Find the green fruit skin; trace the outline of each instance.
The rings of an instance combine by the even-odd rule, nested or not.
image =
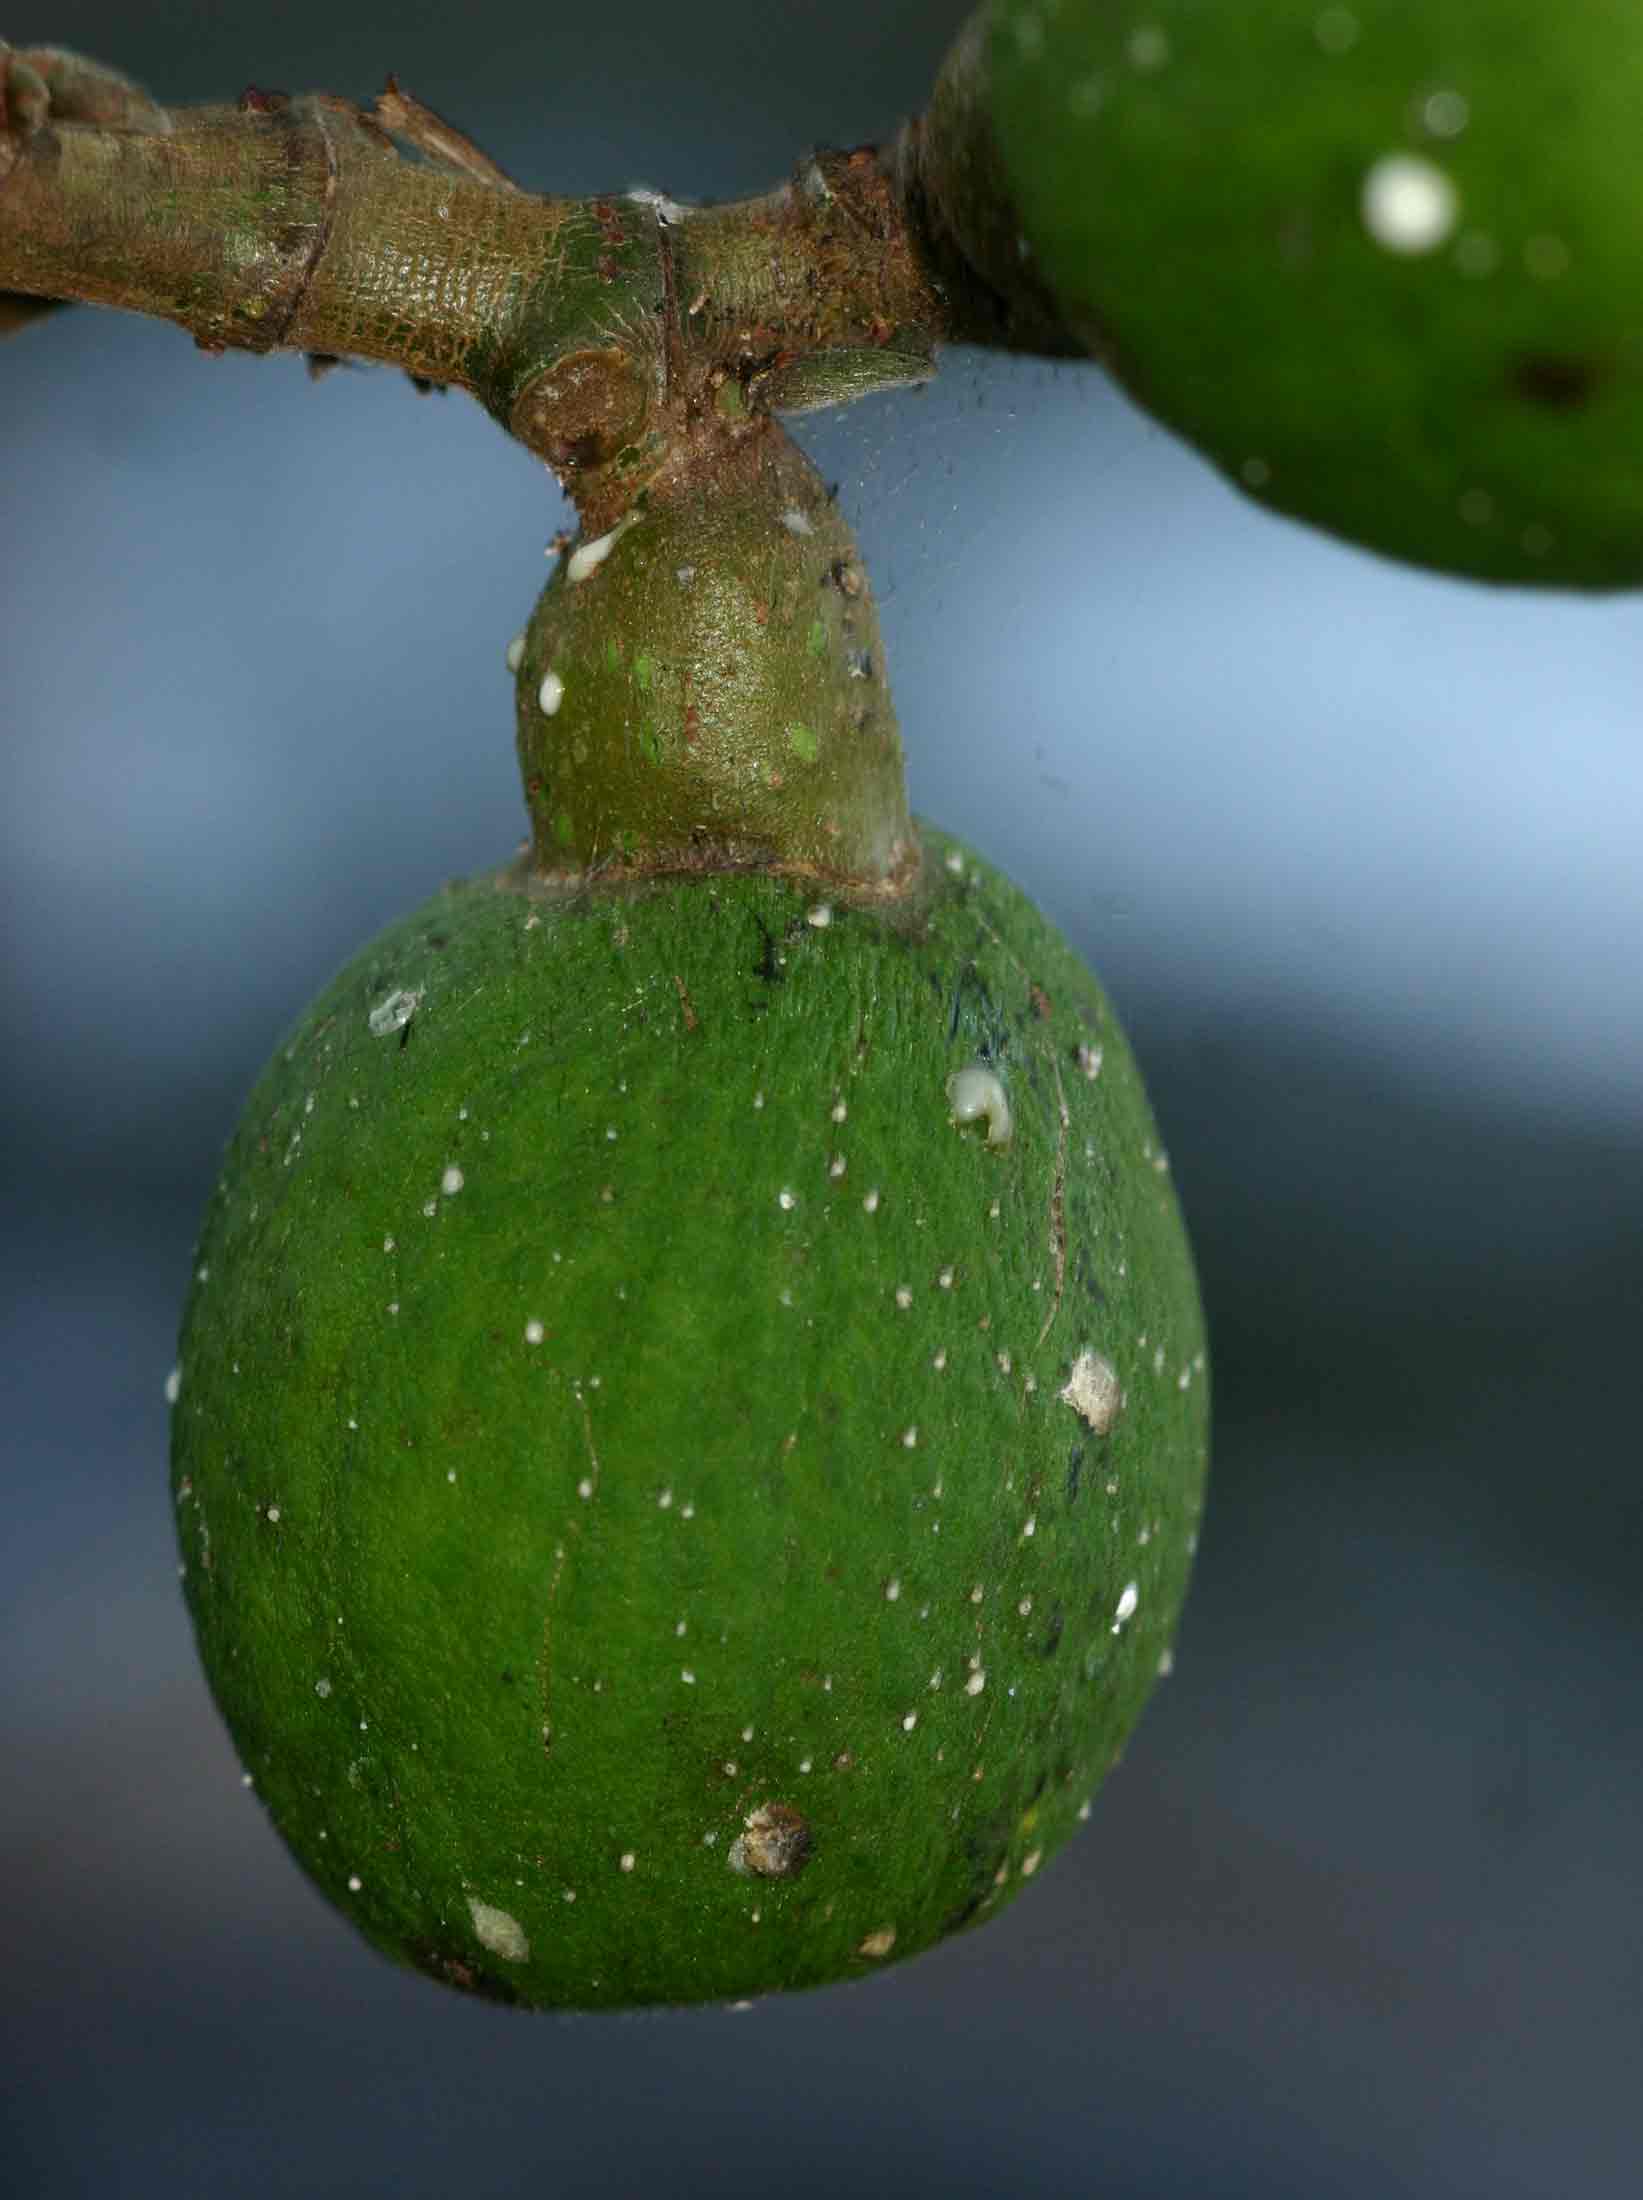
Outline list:
[[[1631,0],[1353,0],[1350,9],[1286,0],[1247,7],[1153,0],[1140,12],[1101,0],[998,0],[993,10],[992,117],[1028,247],[1076,330],[1149,407],[1264,503],[1397,558],[1489,580],[1609,588],[1643,581],[1643,204],[1634,170],[1643,132],[1643,25]],[[1365,179],[1392,155],[1417,158],[1449,182],[1454,211],[1426,250],[1388,250],[1365,219]]]
[[[1199,1297],[1172,1182],[1133,1060],[1101,992],[1070,948],[1006,879],[928,828],[919,888],[906,906],[816,905],[789,883],[748,874],[554,898],[514,872],[451,887],[373,943],[325,990],[256,1086],[209,1205],[183,1328],[172,1469],[187,1596],[208,1678],[256,1790],[301,1866],[379,1949],[453,1985],[521,2004],[567,2007],[729,2000],[865,1976],[1001,1909],[1069,1837],[1137,1720],[1176,1627],[1203,1497],[1208,1403]],[[1008,1097],[1009,1143],[952,1120],[947,1079],[985,1061]],[[748,1871],[749,1817],[778,1804],[803,1819],[802,1867],[783,1877]],[[1115,1415],[1059,1395],[1094,1352],[1123,1387]],[[370,1014],[398,991],[417,1002],[401,1029],[374,1032]]]

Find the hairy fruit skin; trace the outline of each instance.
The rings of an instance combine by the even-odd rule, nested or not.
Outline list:
[[[206,1217],[182,1339],[172,1468],[187,1593],[210,1683],[259,1795],[303,1869],[382,1951],[456,1986],[529,2006],[584,2007],[722,2000],[861,1977],[998,1911],[1063,1843],[1136,1722],[1175,1629],[1202,1500],[1208,1401],[1197,1289],[1170,1179],[1130,1052],[1088,971],[1016,890],[957,844],[927,830],[920,888],[900,907],[814,897],[757,873],[555,896],[516,871],[449,889],[372,944],[325,990],[256,1087]],[[998,1094],[987,1119],[955,1124],[948,1084],[971,1070],[965,1093]]]

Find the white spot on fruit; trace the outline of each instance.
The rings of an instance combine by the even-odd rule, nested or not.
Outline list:
[[[507,669],[511,674],[517,674],[522,663],[526,647],[526,637],[524,633],[519,633],[513,637],[507,646],[505,657]]]
[[[1123,1394],[1115,1368],[1104,1356],[1086,1348],[1075,1359],[1067,1384],[1057,1393],[1058,1399],[1072,1407],[1096,1434],[1105,1434],[1110,1430],[1123,1404]]]
[[[869,1933],[858,1945],[856,1952],[860,1955],[879,1960],[889,1954],[895,1942],[896,1932],[895,1927],[884,1927]]]
[[[794,505],[781,513],[781,524],[792,535],[802,538],[811,536],[814,532],[813,524],[807,514]]]
[[[630,201],[650,207],[657,221],[663,226],[674,226],[688,220],[690,210],[688,206],[660,191],[643,187],[635,187],[625,194]]]
[[[180,1366],[174,1365],[166,1376],[164,1386],[164,1396],[168,1405],[175,1405],[180,1395],[182,1380]]]
[[[1013,1127],[1010,1109],[1003,1084],[994,1071],[984,1064],[975,1063],[955,1073],[948,1079],[946,1089],[952,1123],[961,1128],[983,1118],[987,1121],[987,1144],[995,1148],[1009,1144]]]
[[[1137,1582],[1131,1581],[1124,1586],[1117,1604],[1111,1631],[1116,1635],[1137,1610],[1139,1599],[1139,1590]]]
[[[453,1164],[446,1167],[442,1174],[441,1183],[441,1192],[446,1196],[454,1196],[463,1189],[465,1181],[464,1171],[458,1166]]]
[[[1393,152],[1376,161],[1365,175],[1360,198],[1361,217],[1372,238],[1386,249],[1401,255],[1417,255],[1433,250],[1451,235],[1459,213],[1459,198],[1451,179],[1431,162],[1417,155]]]
[[[538,690],[538,705],[543,714],[550,717],[556,715],[562,703],[565,691],[564,681],[557,672],[551,670],[544,674]]]
[[[412,1020],[423,997],[423,989],[397,989],[369,1012],[368,1027],[374,1037],[387,1037],[401,1030]]]
[[[532,1318],[525,1323],[524,1338],[526,1343],[531,1346],[538,1346],[543,1342],[545,1334],[544,1324],[538,1319]]]
[[[504,1961],[515,1963],[527,1961],[530,1955],[529,1941],[518,1920],[505,1911],[469,1896],[468,1905],[476,1936],[484,1947]]]
[[[572,551],[566,563],[565,576],[568,585],[581,585],[605,561],[628,528],[636,522],[640,515],[632,511],[627,517],[606,533]]]

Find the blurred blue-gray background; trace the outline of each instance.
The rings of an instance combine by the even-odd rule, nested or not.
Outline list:
[[[1046,905],[1106,977],[1144,1058],[1199,1251],[1217,1356],[1217,1474],[1178,1664],[1076,1848],[1002,1920],[867,1986],[737,2013],[523,2020],[394,1972],[321,1905],[269,1834],[204,1694],[174,1577],[163,1390],[194,1228],[239,1101],[282,1028],[341,958],[445,877],[494,862],[521,830],[503,649],[543,580],[555,488],[466,398],[419,399],[399,376],[202,356],[173,328],[76,311],[0,346],[0,1320],[0,1884],[0,2188],[21,2196],[674,2194],[1054,2194],[1618,2196],[1636,2191],[1635,2077],[1643,2012],[1639,1370],[1643,1317],[1643,603],[1490,593],[1396,569],[1252,510],[1089,371],[951,355],[937,386],[799,424],[877,574],[917,806],[978,842]],[[176,102],[234,97],[246,82],[370,97],[390,68],[537,190],[651,185],[706,199],[770,183],[809,145],[880,138],[922,101],[961,0],[794,0],[568,11],[486,0],[441,17],[367,1],[121,7],[65,1],[5,30],[97,53]]]

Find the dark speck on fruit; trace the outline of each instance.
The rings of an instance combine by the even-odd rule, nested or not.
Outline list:
[[[769,986],[785,982],[785,974],[780,967],[777,956],[775,936],[762,917],[755,911],[754,920],[762,937],[762,952],[755,966],[755,975]]]
[[[1083,1445],[1075,1445],[1070,1452],[1067,1467],[1065,1489],[1066,1500],[1069,1505],[1076,1501],[1079,1491],[1085,1454]]]
[[[1532,353],[1519,356],[1512,364],[1509,377],[1515,393],[1526,401],[1551,410],[1568,411],[1577,409],[1589,402],[1603,376],[1595,362],[1572,355]]]

